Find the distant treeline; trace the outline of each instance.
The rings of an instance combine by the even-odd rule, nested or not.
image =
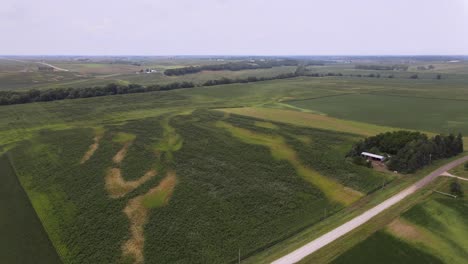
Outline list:
[[[373,65],[357,64],[359,65],[355,65],[355,69],[370,70],[379,70],[383,71],[388,70],[386,71],[392,70],[407,71],[408,69],[408,65],[401,64],[389,65]]]
[[[186,88],[192,88],[198,86],[209,86],[238,83],[246,83],[279,79],[293,78],[299,76],[294,73],[287,73],[269,77],[252,77],[231,79],[229,78],[223,78],[216,80],[210,80],[198,85],[191,82],[177,82],[161,85],[158,84],[145,86],[137,84],[133,84],[125,85],[112,83],[105,86],[101,86],[82,88],[58,88],[42,90],[35,89],[23,92],[11,91],[0,91],[0,105],[22,104],[27,103],[52,101],[68,99],[86,98],[112,95],[149,92],[158,91],[163,91]]]
[[[283,60],[276,60],[256,61],[252,62],[248,61],[235,62],[231,62],[223,64],[206,65],[200,66],[192,66],[170,69],[165,70],[164,74],[168,76],[177,76],[181,75],[197,73],[203,71],[236,71],[254,69],[260,69],[271,68],[281,66],[296,66],[300,63],[295,60],[285,59]]]
[[[359,164],[363,164],[359,157],[364,151],[383,155],[389,157],[387,165],[390,170],[397,171],[404,173],[411,173],[435,160],[445,158],[451,157],[463,152],[463,139],[461,133],[456,136],[450,133],[448,136],[440,135],[430,138],[426,135],[418,132],[404,131],[396,131],[383,133],[366,139],[355,144],[347,155],[354,158],[355,163]]]

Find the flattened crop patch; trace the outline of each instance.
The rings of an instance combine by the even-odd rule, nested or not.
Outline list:
[[[125,181],[122,176],[120,168],[110,168],[105,178],[105,186],[107,191],[112,198],[119,198],[124,196],[128,193],[134,190],[153,177],[157,174],[155,170],[150,170],[146,172],[143,176],[136,180],[132,181]]]

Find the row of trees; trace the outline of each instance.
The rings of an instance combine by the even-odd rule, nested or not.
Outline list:
[[[373,65],[357,64],[356,66],[355,64],[355,69],[370,70],[388,70],[386,71],[392,70],[407,71],[409,67],[410,66],[402,64],[388,65]]]
[[[191,88],[199,86],[210,86],[237,83],[245,83],[291,78],[298,76],[294,73],[287,73],[269,77],[252,77],[231,79],[229,78],[223,78],[215,80],[210,80],[198,85],[191,82],[177,82],[161,85],[158,84],[146,86],[135,84],[124,85],[112,83],[105,86],[100,86],[84,88],[58,88],[43,90],[39,90],[35,89],[24,92],[10,91],[0,91],[0,105],[22,104],[27,103],[53,101],[58,100],[84,98],[113,95],[135,93],[140,93],[158,91],[163,91],[186,88]]]
[[[197,73],[203,71],[235,71],[253,69],[260,69],[271,68],[281,66],[297,66],[299,63],[295,60],[286,59],[284,60],[273,60],[261,61],[249,62],[251,61],[232,62],[223,64],[219,64],[198,66],[192,66],[170,69],[165,70],[164,74],[168,76],[176,76],[188,74]]]
[[[410,142],[394,156],[392,156],[387,165],[390,170],[396,170],[405,173],[411,173],[424,166],[430,164],[432,160],[451,157],[463,152],[463,143],[461,133],[457,136],[451,134],[447,136],[438,135],[430,139],[421,139]]]
[[[34,89],[26,92],[6,91],[0,91],[0,105],[20,104],[38,102],[54,101],[59,100],[70,99],[85,98],[120,94],[139,93],[154,91],[161,91],[185,88],[191,88],[196,86],[191,82],[175,82],[169,84],[144,86],[137,84],[124,85],[112,83],[105,86],[100,86],[84,88],[60,88],[41,90]]]
[[[407,173],[411,173],[420,168],[428,164],[433,160],[451,157],[463,152],[463,139],[461,133],[456,136],[450,133],[448,136],[440,135],[436,135],[435,137],[429,138],[424,134],[418,132],[404,131],[396,131],[383,133],[375,136],[366,138],[365,140],[361,141],[354,145],[347,155],[354,158],[360,156],[363,151],[384,155],[390,157],[387,163],[388,169]]]

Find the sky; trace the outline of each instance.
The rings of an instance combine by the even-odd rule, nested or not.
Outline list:
[[[7,55],[468,55],[468,0],[273,0],[73,0],[0,0],[0,54]]]

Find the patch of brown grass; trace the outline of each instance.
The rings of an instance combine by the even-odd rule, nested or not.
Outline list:
[[[111,198],[119,198],[124,196],[128,193],[134,190],[157,174],[154,169],[147,171],[143,176],[136,180],[130,181],[125,181],[122,176],[120,168],[110,168],[105,178],[105,187]]]
[[[84,164],[87,160],[89,160],[98,148],[99,146],[99,142],[102,137],[101,135],[93,137],[94,143],[90,145],[88,151],[85,153],[80,162],[80,164]]]
[[[399,237],[412,241],[426,241],[426,237],[425,236],[421,231],[417,229],[417,227],[399,218],[397,218],[387,226],[387,230],[391,233]]]
[[[141,195],[130,200],[126,206],[123,211],[129,219],[130,223],[130,237],[122,246],[123,256],[132,256],[134,260],[134,263],[143,263],[144,261],[143,251],[145,238],[144,237],[144,227],[148,220],[148,209],[144,206],[142,202],[144,198],[143,195]]]
[[[144,263],[144,257],[143,252],[145,239],[144,236],[144,227],[148,220],[148,213],[150,209],[144,205],[144,200],[149,197],[158,193],[162,192],[169,195],[165,196],[163,205],[167,204],[170,198],[177,181],[175,172],[170,171],[164,179],[155,187],[148,191],[146,194],[138,196],[130,200],[123,211],[130,221],[130,237],[122,246],[123,257],[132,256],[135,264]]]
[[[113,158],[113,162],[117,164],[120,164],[123,160],[125,157],[128,150],[132,143],[133,142],[126,142],[123,147],[119,150]]]

